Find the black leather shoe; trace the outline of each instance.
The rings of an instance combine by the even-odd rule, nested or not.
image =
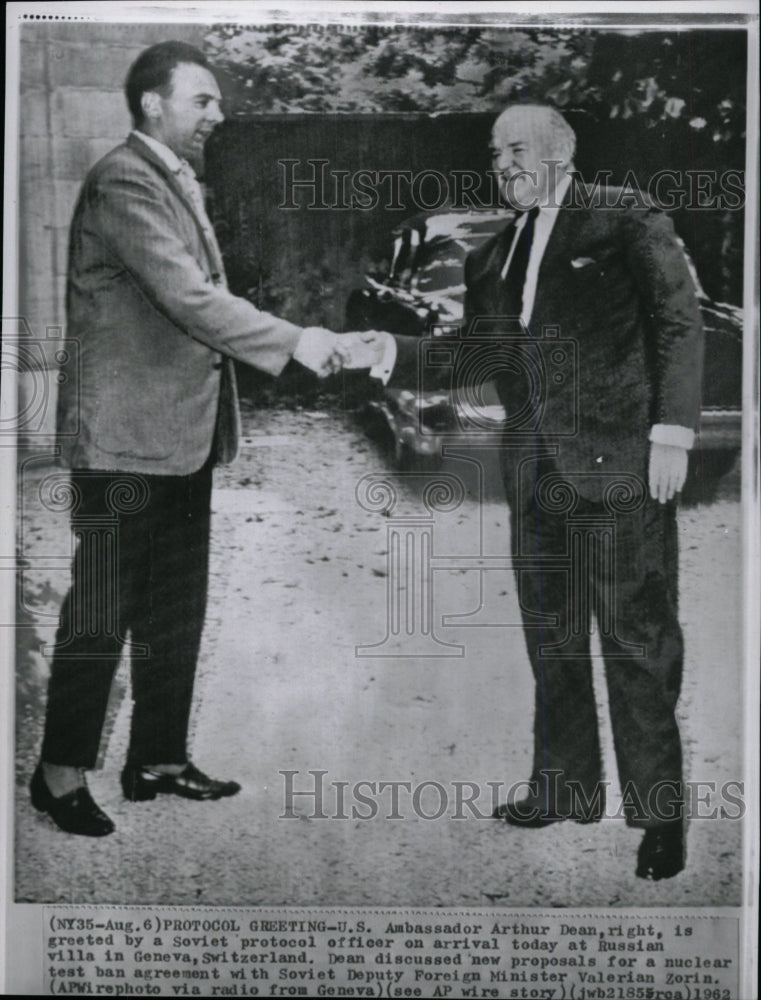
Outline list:
[[[152,770],[147,767],[126,766],[121,775],[121,782],[124,795],[129,801],[148,801],[156,798],[157,794],[173,794],[195,800],[214,800],[234,795],[242,788],[237,782],[216,780],[209,777],[195,767],[192,763],[188,763],[180,774],[167,774]]]
[[[512,825],[535,829],[566,820],[572,820],[581,824],[595,823],[601,821],[605,808],[605,797],[602,793],[587,806],[577,800],[565,808],[561,808],[556,805],[550,807],[545,799],[539,796],[529,796],[519,801],[497,805],[491,816]]]
[[[34,808],[41,812],[46,812],[60,828],[66,832],[85,836],[98,837],[110,834],[115,828],[113,822],[94,802],[86,785],[60,797],[53,796],[46,784],[41,765],[37,766],[30,784],[31,800]]]
[[[686,860],[684,829],[682,820],[646,830],[638,850],[636,875],[642,879],[659,880],[673,877],[684,869]]]

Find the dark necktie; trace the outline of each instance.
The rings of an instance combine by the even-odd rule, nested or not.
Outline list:
[[[539,211],[538,205],[527,212],[518,213],[515,226],[525,216],[525,221],[518,235],[509,267],[505,276],[505,280],[508,284],[511,294],[511,298],[516,314],[521,315],[523,302],[523,292],[531,248],[534,236],[534,224]]]

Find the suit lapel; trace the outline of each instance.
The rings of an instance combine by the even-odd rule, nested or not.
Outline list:
[[[134,133],[130,133],[127,139],[127,145],[155,167],[160,173],[172,191],[190,213],[195,222],[212,270],[216,275],[224,276],[223,262],[216,240],[210,240],[205,230],[203,222],[199,217],[192,200],[188,197],[176,175],[171,171],[163,161],[147,144],[142,142]]]
[[[516,215],[516,219],[512,219],[495,237],[490,249],[490,252],[485,260],[484,273],[488,272],[493,273],[495,268],[500,275],[507,258],[515,233],[515,222],[518,217]]]
[[[588,218],[589,210],[584,208],[584,190],[578,177],[574,175],[571,184],[566,192],[541,261],[537,281],[536,301],[540,301],[540,291],[543,279],[555,269],[559,262],[567,258],[578,238],[579,231]]]
[[[493,315],[506,315],[509,311],[509,296],[501,272],[505,262],[515,233],[514,220],[511,220],[503,229],[492,237],[480,250],[474,258],[470,276],[470,283],[479,303],[479,308]]]

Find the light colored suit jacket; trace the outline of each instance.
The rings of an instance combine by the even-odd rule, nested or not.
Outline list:
[[[70,240],[67,293],[67,340],[76,342],[77,369],[59,386],[58,425],[63,460],[71,467],[184,476],[200,468],[211,454],[215,461],[230,462],[236,453],[240,425],[233,358],[277,376],[294,352],[302,328],[264,312],[228,291],[216,240],[206,235],[192,204],[177,179],[149,146],[134,135],[95,164],[85,181],[73,217]]]

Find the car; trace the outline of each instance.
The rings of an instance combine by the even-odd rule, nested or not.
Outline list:
[[[382,329],[408,336],[445,335],[461,324],[465,289],[463,275],[465,256],[509,223],[513,213],[507,209],[465,209],[418,214],[394,229],[390,265],[366,274],[364,287],[353,290],[346,306],[346,329]],[[742,310],[733,304],[714,302],[704,293],[694,265],[684,250],[701,310],[705,333],[704,382],[700,432],[690,459],[690,478],[694,481],[723,475],[735,465],[741,443],[742,353]],[[453,392],[386,388],[381,397],[369,403],[390,430],[396,462],[400,467],[423,462],[433,466],[440,460],[442,444],[455,442],[460,431],[465,440],[472,417]],[[492,385],[482,386],[478,424],[480,439],[490,427],[497,442],[505,415]]]

